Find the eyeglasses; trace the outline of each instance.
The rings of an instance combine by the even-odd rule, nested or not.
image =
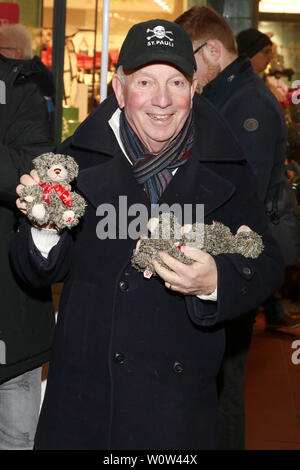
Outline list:
[[[207,42],[202,43],[198,48],[197,48],[193,51],[194,53],[195,54],[207,44]]]

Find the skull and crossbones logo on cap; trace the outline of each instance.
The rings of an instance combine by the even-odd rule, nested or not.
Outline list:
[[[153,30],[148,28],[146,32],[148,33],[150,32],[154,34],[152,36],[148,36],[147,39],[148,40],[153,39],[151,38],[155,37],[160,40],[166,38],[170,41],[172,41],[174,40],[167,35],[169,34],[173,34],[173,32],[171,31],[166,31],[164,27],[159,25],[155,27],[154,28]]]

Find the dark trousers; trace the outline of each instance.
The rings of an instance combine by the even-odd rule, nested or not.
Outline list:
[[[245,417],[244,394],[244,382],[246,361],[251,342],[251,338],[255,319],[256,311],[252,311],[228,323],[225,328],[226,338],[226,345],[223,359],[217,379],[218,391],[218,437],[219,441],[218,448],[222,450],[226,449],[235,450],[243,450],[245,447]]]

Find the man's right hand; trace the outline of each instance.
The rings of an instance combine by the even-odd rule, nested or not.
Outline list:
[[[19,196],[21,196],[21,191],[27,186],[37,185],[40,181],[37,170],[33,169],[28,176],[28,174],[22,175],[20,179],[20,184],[17,186],[16,191]],[[16,201],[16,205],[19,210],[25,215],[27,214],[26,202],[19,197]],[[53,224],[45,224],[41,225],[35,224],[31,222],[36,228],[43,229],[43,228],[48,229],[53,229],[57,230],[57,227]],[[68,191],[71,191],[71,187],[69,183],[64,186]]]

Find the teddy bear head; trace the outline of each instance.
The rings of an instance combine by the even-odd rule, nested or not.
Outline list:
[[[78,166],[72,157],[65,155],[59,154],[50,153],[45,153],[37,157],[32,161],[37,171],[41,181],[48,183],[65,184],[71,182],[78,174]]]

